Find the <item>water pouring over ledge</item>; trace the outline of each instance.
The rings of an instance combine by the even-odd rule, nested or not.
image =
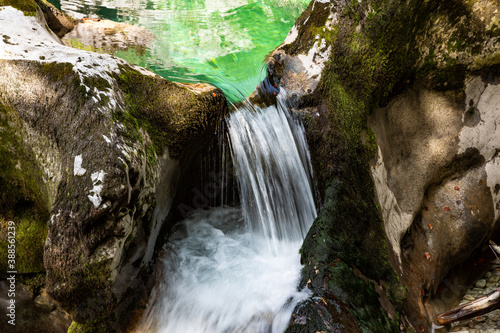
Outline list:
[[[199,210],[177,225],[177,229],[166,243],[161,272],[140,325],[139,332],[283,332],[286,328],[295,304],[311,296],[308,289],[297,291],[301,268],[298,250],[307,231],[316,216],[316,212],[310,183],[311,175],[310,159],[303,126],[299,119],[294,119],[284,101],[286,93],[282,90],[278,96],[276,105],[263,109],[247,104],[231,114],[227,121],[232,150],[232,156],[240,185],[242,208],[220,207],[207,210]]]
[[[266,248],[269,253],[276,254],[280,253],[282,242],[294,242],[303,240],[312,222],[316,216],[316,212],[311,185],[312,168],[304,129],[301,122],[297,119],[293,118],[285,102],[286,92],[282,89],[277,99],[277,105],[269,107],[263,110],[248,103],[244,104],[237,112],[233,112],[228,120],[229,133],[234,163],[240,188],[241,201],[245,219],[252,233],[256,249]]]

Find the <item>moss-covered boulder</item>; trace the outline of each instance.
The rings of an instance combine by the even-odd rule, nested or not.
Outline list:
[[[113,57],[79,50],[65,46],[46,29],[42,17],[29,17],[11,7],[0,7],[1,33],[3,37],[0,43],[0,151],[2,155],[0,175],[2,243],[6,221],[13,220],[18,224],[18,265],[32,272],[47,270],[46,290],[70,315],[79,331],[90,332],[121,331],[127,324],[129,310],[138,304],[137,298],[146,293],[158,236],[170,226],[165,222],[177,190],[179,180],[189,168],[191,158],[204,148],[227,111],[227,102],[220,91],[208,85],[196,90],[188,85],[177,85],[141,68],[131,66],[124,61]],[[40,262],[44,243],[43,266]]]
[[[496,101],[500,47],[499,38],[498,3],[493,1],[389,1],[368,0],[364,1],[313,1],[301,16],[285,41],[273,54],[269,67],[271,78],[289,91],[291,104],[304,115],[311,155],[322,206],[302,248],[302,260],[305,265],[303,283],[330,304],[335,304],[339,298],[364,332],[389,332],[404,329],[409,323],[418,330],[429,329],[437,313],[456,304],[467,285],[470,268],[457,269],[460,264],[472,260],[490,238],[495,238],[498,227],[497,198],[498,168],[496,158]],[[339,316],[332,311],[333,323]]]

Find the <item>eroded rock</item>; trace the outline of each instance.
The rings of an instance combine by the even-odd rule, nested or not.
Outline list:
[[[488,239],[498,237],[498,164],[497,160],[498,68],[500,49],[497,14],[500,9],[495,1],[379,2],[312,1],[281,46],[274,53],[268,67],[272,79],[290,92],[290,101],[295,110],[303,112],[315,175],[323,206],[303,245],[302,260],[305,265],[303,283],[308,285],[318,297],[331,294],[342,299],[362,329],[375,332],[398,331],[410,324],[419,331],[429,329],[438,312],[455,306],[473,279],[474,266]],[[400,316],[395,319],[389,308],[374,300],[370,286],[381,295],[386,295]],[[322,74],[317,77],[311,74],[311,63]],[[366,277],[367,286],[361,287],[360,276]],[[380,309],[387,309],[384,314],[375,309],[378,303]]]
[[[13,136],[14,147],[22,144],[29,153],[30,158],[20,162],[20,169],[28,162],[34,174],[23,178],[26,183],[35,177],[36,188],[27,187],[26,192],[47,215],[32,215],[32,221],[48,227],[44,256],[44,267],[47,272],[47,293],[62,305],[79,328],[96,331],[125,330],[127,312],[139,304],[136,299],[147,293],[149,275],[159,235],[168,229],[169,221],[165,222],[177,191],[179,180],[189,168],[190,161],[214,134],[215,129],[227,111],[227,103],[222,93],[214,88],[198,89],[197,93],[170,82],[148,71],[111,56],[78,50],[63,45],[46,30],[40,18],[23,16],[23,12],[4,6],[0,11],[0,34],[10,37],[0,42],[0,97],[2,116],[9,118],[2,126],[2,131],[21,130],[31,135]],[[12,143],[2,141],[0,147],[9,151],[11,169],[16,169],[17,157],[13,156]],[[12,176],[2,169],[1,176],[9,181]],[[21,218],[15,215],[6,217],[2,212],[1,220]],[[8,188],[0,193],[10,192]]]

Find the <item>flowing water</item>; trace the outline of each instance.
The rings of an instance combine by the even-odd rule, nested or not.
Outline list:
[[[228,123],[234,162],[240,187],[241,201],[247,223],[254,234],[255,248],[265,248],[270,254],[279,254],[284,240],[292,242],[301,242],[316,214],[310,182],[311,168],[308,148],[302,123],[292,117],[284,101],[286,93],[282,90],[277,99],[277,105],[262,110],[247,103],[239,111],[231,114]]]
[[[177,230],[166,243],[161,272],[141,324],[140,332],[283,332],[286,328],[292,312],[298,302],[310,296],[308,289],[297,291],[301,268],[298,251],[305,235],[316,214],[310,182],[310,164],[303,125],[293,117],[283,101],[285,95],[283,90],[278,97],[278,105],[262,109],[246,104],[227,119],[232,150],[232,156],[239,182],[242,208],[223,207],[197,211],[177,226]]]
[[[236,86],[246,97],[253,92],[265,73],[259,69],[268,53],[282,43],[295,21],[308,4],[310,0],[48,0],[56,6],[76,17],[96,17],[128,23],[144,27],[156,36],[152,46],[141,56],[132,51],[119,51],[114,54],[131,62],[147,68],[166,78],[176,81],[209,83],[221,88],[232,101],[239,100],[241,96],[232,88]]]
[[[299,249],[307,231],[316,215],[310,180],[312,176],[309,154],[303,126],[290,112],[284,101],[285,93],[283,89],[278,96],[276,105],[261,109],[246,102],[226,119],[233,162],[239,183],[241,207],[221,207],[197,211],[176,225],[163,250],[159,272],[146,310],[139,324],[138,332],[193,333],[284,332],[296,303],[310,296],[308,289],[297,291],[301,271]],[[115,55],[147,68],[171,80],[209,83],[221,88],[232,101],[240,100],[252,93],[265,74],[262,63],[266,55],[282,42],[296,19],[308,4],[307,0],[49,0],[54,4],[76,17],[97,17],[139,25],[151,31],[156,37],[150,49],[140,56],[132,51],[115,53]]]

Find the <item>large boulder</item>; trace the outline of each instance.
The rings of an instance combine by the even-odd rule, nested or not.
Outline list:
[[[334,323],[346,326],[345,310],[320,304],[342,304],[353,316],[356,326],[371,332],[397,331],[411,325],[419,331],[429,329],[437,314],[456,305],[473,277],[473,267],[483,260],[477,257],[489,240],[498,237],[498,220],[499,164],[496,153],[499,146],[497,130],[500,33],[497,1],[365,1],[357,2],[314,0],[300,17],[284,43],[274,52],[269,67],[270,80],[285,88],[295,109],[303,113],[321,205],[319,215],[307,236],[302,249],[302,260],[305,265],[303,281],[322,301],[312,301],[297,308],[289,332],[298,331],[312,327],[327,329]]]
[[[11,7],[0,7],[0,110],[0,151],[2,155],[0,173],[0,220],[3,229],[10,219],[25,233],[18,240],[18,251],[34,251],[18,258],[19,272],[37,272],[47,270],[46,291],[72,316],[74,330],[97,331],[124,330],[132,308],[143,303],[136,302],[139,296],[147,293],[148,281],[155,252],[161,245],[157,240],[171,224],[168,217],[177,192],[179,179],[184,176],[193,157],[206,146],[227,111],[227,103],[221,91],[209,86],[198,87],[174,84],[144,69],[130,65],[115,57],[74,49],[66,46],[52,33],[46,29],[42,15],[28,16]]]

